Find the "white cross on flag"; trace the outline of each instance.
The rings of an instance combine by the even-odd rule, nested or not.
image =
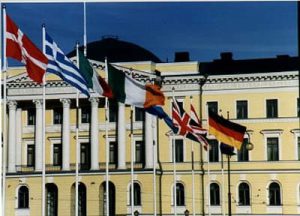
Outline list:
[[[37,82],[42,83],[45,72],[47,67],[48,59],[31,41],[18,27],[11,19],[10,17],[6,15],[6,30],[5,34],[6,40],[6,57],[10,57],[15,59],[25,64],[28,75],[32,80]]]

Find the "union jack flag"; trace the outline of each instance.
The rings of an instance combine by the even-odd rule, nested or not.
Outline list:
[[[193,106],[191,104],[191,116],[187,114],[183,108],[182,103],[178,103],[176,99],[173,99],[172,110],[172,114],[173,124],[175,128],[174,133],[184,136],[187,138],[197,142],[203,144],[205,149],[207,149],[209,144],[205,137],[201,135],[206,135],[207,131],[201,127],[201,123],[197,115]]]

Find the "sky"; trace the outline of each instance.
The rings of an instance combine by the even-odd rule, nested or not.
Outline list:
[[[246,59],[271,58],[281,55],[297,56],[297,2],[271,2],[266,2],[134,2],[120,3],[112,2],[86,3],[87,24],[87,42],[99,40],[104,36],[111,35],[117,36],[121,40],[131,42],[143,47],[152,52],[163,61],[174,62],[174,52],[189,51],[191,60],[203,62],[220,58],[220,52],[233,52],[233,59]],[[44,22],[46,30],[66,54],[75,48],[76,41],[83,45],[84,25],[83,17],[84,11],[83,3],[6,3],[6,12],[26,35],[40,48],[42,43],[42,32],[41,27]]]

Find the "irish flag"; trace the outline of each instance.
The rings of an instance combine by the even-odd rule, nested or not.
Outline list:
[[[109,98],[112,98],[112,93],[111,89],[106,82],[102,77],[98,75],[97,71],[93,69],[93,68],[86,57],[85,57],[81,51],[78,51],[79,55],[79,68],[82,76],[83,76],[87,83],[88,88],[92,89],[93,90],[100,95],[102,95]]]
[[[156,85],[152,84],[147,84],[145,85],[132,78],[124,72],[118,69],[107,63],[106,65],[108,76],[108,83],[111,88],[113,93],[113,97],[118,101],[126,104],[131,105],[142,108],[148,108],[155,105],[164,105],[164,101],[165,99],[164,94],[160,91],[160,87]]]

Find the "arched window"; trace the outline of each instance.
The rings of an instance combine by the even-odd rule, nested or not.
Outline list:
[[[269,185],[269,205],[276,206],[281,205],[281,198],[280,187],[278,183],[274,182]]]
[[[239,205],[243,206],[247,206],[250,205],[250,194],[249,185],[246,183],[241,183],[239,186]]]
[[[58,190],[56,185],[51,183],[50,184],[46,184],[46,215],[49,216],[57,216],[58,214]]]
[[[79,183],[78,188],[78,216],[86,216],[86,203],[87,199],[86,191],[86,187],[83,183]],[[72,206],[71,211],[71,215],[75,215],[75,197],[76,193],[75,188],[75,182],[72,186],[71,191],[72,197],[71,204]]]
[[[134,206],[141,206],[141,189],[139,184],[135,182],[134,185]],[[131,203],[131,185],[130,188],[130,195],[129,193],[130,201],[130,205]]]
[[[177,183],[176,186],[176,205],[179,206],[184,206],[185,204],[185,194],[184,187],[182,183]]]
[[[210,184],[210,204],[213,205],[220,205],[220,189],[218,184],[217,183],[214,183]]]
[[[29,191],[27,187],[25,186],[21,186],[18,191],[18,208],[29,208]]]

